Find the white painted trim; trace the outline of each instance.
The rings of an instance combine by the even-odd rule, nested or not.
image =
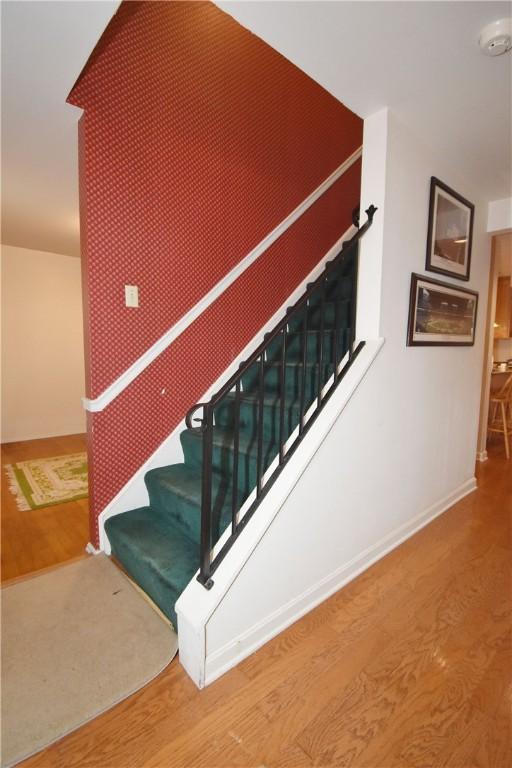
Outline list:
[[[477,460],[480,462],[484,462],[488,459],[488,455],[487,450],[482,450],[484,451],[478,451],[477,454]]]
[[[364,119],[363,140],[364,152],[361,176],[361,197],[360,210],[364,211],[373,203],[377,208],[377,213],[370,228],[360,242],[360,252],[358,274],[356,319],[356,327],[359,336],[364,339],[377,338],[380,333],[384,247],[384,234],[386,218],[387,192],[387,170],[389,135],[389,110],[385,108]]]
[[[110,544],[104,530],[105,521],[110,517],[147,504],[147,493],[144,482],[144,475],[152,468],[183,462],[183,454],[179,435],[186,427],[184,419],[144,463],[102,511],[98,517],[100,549],[110,555]],[[308,284],[318,278],[325,266],[326,262],[333,258],[340,250],[344,241],[350,238],[356,231],[355,227],[350,226],[302,281],[263,327],[259,331],[199,400],[201,402],[210,399],[238,369],[241,362],[247,359],[261,343],[265,333],[273,329],[278,322],[285,316],[287,307],[294,304],[303,294]]]
[[[304,200],[198,302],[178,321],[97,397],[93,399],[83,398],[82,401],[85,409],[91,412],[101,411],[111,402],[212,304],[250,266],[300,217],[362,156],[362,147],[359,147],[326,179]]]
[[[199,688],[203,688],[205,684],[204,677],[204,673],[205,669],[203,660],[205,659],[206,653],[205,643],[206,641],[206,635],[202,627],[198,627],[189,622],[182,616],[180,620],[178,637],[179,639],[179,661],[191,678]]]
[[[91,542],[88,542],[85,548],[85,552],[89,554],[96,555],[101,553],[101,549],[97,549]]]
[[[350,561],[342,565],[331,574],[314,585],[266,618],[207,657],[204,679],[204,685],[208,685],[300,618],[324,601],[376,562],[424,527],[458,501],[477,488],[476,478],[472,477],[448,495],[411,520],[396,528],[376,543],[362,552]]]

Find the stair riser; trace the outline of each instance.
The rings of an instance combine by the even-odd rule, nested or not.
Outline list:
[[[180,529],[183,533],[193,540],[199,542],[200,530],[200,515],[198,506],[173,491],[171,487],[165,486],[156,481],[146,478],[146,486],[148,491],[150,506],[164,513],[170,518],[174,520],[176,527]]]
[[[287,340],[286,361],[294,363],[302,363],[303,357],[303,339],[302,335],[298,333],[288,335]],[[319,350],[320,334],[317,332],[311,332],[307,334],[307,363],[314,363],[318,361],[319,357]],[[323,358],[325,362],[333,361],[333,351],[334,331],[325,331],[323,337]],[[282,348],[282,339],[279,336],[270,343],[267,353],[267,361],[280,361]],[[350,335],[350,331],[349,327],[343,328],[340,326],[338,333],[338,344],[339,358],[340,360],[347,348]]]
[[[324,306],[324,328],[329,329],[335,327],[336,317],[335,302],[326,302]],[[350,300],[341,300],[339,303],[339,327],[347,327],[350,323]],[[321,316],[322,318],[321,306],[313,306],[308,313],[308,328],[318,330],[321,326]],[[296,317],[290,318],[288,325],[289,331],[298,331],[303,327],[304,319],[303,313],[299,313]]]
[[[259,413],[259,407],[257,402],[245,402],[241,400],[240,405],[239,426],[241,434],[245,435],[249,438],[256,435]],[[263,439],[268,442],[279,441],[280,403],[270,405],[264,405],[263,412]],[[233,401],[229,401],[218,407],[215,412],[215,424],[224,427],[233,427],[235,422],[235,405]],[[284,415],[284,434],[285,440],[298,423],[299,413],[298,405],[291,405],[285,404]]]
[[[302,366],[286,365],[285,388],[285,396],[292,401],[300,399],[302,388]],[[276,365],[265,368],[264,387],[266,394],[275,394],[277,397],[280,393],[280,367]],[[306,402],[310,403],[317,394],[318,382],[318,366],[311,365],[306,368],[306,392],[305,396]],[[244,382],[244,391],[256,392],[258,385],[258,377],[254,374],[251,379],[248,375]],[[332,366],[325,365],[323,372],[323,383],[325,384],[332,373]]]
[[[118,542],[114,539],[111,543],[113,556],[124,566],[131,577],[141,588],[145,592],[149,595],[162,611],[166,615],[170,618],[175,628],[177,628],[177,618],[174,606],[181,592],[168,583],[163,584],[156,573],[155,573],[145,565],[144,561],[135,559],[130,551],[122,542]]]
[[[200,504],[186,498],[175,492],[170,486],[161,484],[157,480],[145,479],[151,507],[162,512],[173,521],[178,529],[192,540],[200,543]],[[215,542],[229,522],[231,513],[231,486],[227,487],[224,483],[216,482],[217,478],[212,478],[212,508],[214,512],[212,534]]]
[[[255,439],[248,453],[239,453],[238,470],[238,487],[244,499],[255,488],[257,475],[256,468],[257,447]],[[233,444],[222,446],[214,446],[212,454],[212,468],[214,472],[219,473],[231,483],[233,474]],[[202,467],[202,440],[182,432],[182,444],[186,463],[192,466]],[[270,446],[266,444],[263,451],[263,470],[267,469],[278,452],[277,444]]]
[[[326,279],[325,293],[326,299],[333,300],[337,297],[341,299],[349,299],[352,294],[352,276],[341,276],[339,270],[333,274],[331,273]],[[318,288],[311,297],[311,301],[316,302],[320,301],[321,292]],[[311,284],[307,284],[309,289]]]

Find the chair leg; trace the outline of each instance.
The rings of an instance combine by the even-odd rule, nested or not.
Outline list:
[[[505,445],[505,450],[507,461],[510,457],[509,442],[508,436],[507,413],[507,407],[506,403],[502,402],[501,401],[500,405],[503,424],[503,429]]]

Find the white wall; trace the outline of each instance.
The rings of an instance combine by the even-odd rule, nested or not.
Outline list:
[[[448,162],[420,144],[390,113],[388,127],[385,203],[379,212],[384,218],[382,284],[380,329],[385,345],[269,527],[210,616],[206,626],[206,683],[210,680],[350,578],[475,486],[474,471],[478,424],[490,246],[486,232],[487,204]],[[471,347],[407,348],[406,339],[411,271],[424,273],[430,178],[433,174],[476,204],[471,277],[469,285],[453,279],[453,285],[475,289],[480,295],[475,346]],[[372,199],[372,188],[361,191],[364,202]]]
[[[488,211],[487,232],[497,232],[512,229],[512,197],[499,200],[491,201],[488,206]]]
[[[6,442],[85,432],[85,416],[80,400],[84,393],[84,358],[80,259],[64,255],[37,251],[3,245],[1,254],[2,276],[2,442]]]

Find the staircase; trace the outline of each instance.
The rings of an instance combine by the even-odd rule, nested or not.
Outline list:
[[[208,404],[197,404],[187,415],[187,427],[180,436],[185,462],[151,470],[144,475],[150,504],[109,518],[105,524],[113,555],[177,627],[174,603],[200,567],[199,579],[208,589],[213,584],[211,576],[256,509],[259,503],[362,346],[354,348],[358,250],[358,239],[370,225],[375,210],[368,209],[368,221],[343,248],[285,317],[267,337],[251,357]],[[228,527],[230,532],[219,551],[219,540]],[[203,418],[195,420],[193,415],[203,407]]]

